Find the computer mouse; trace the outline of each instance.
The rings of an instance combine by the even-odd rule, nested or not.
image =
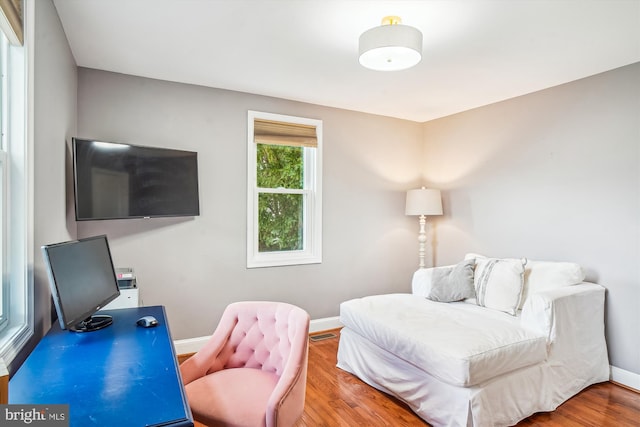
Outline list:
[[[149,316],[144,316],[137,320],[137,322],[136,322],[138,326],[141,326],[146,328],[155,326],[159,325],[157,319],[153,316],[147,315]]]

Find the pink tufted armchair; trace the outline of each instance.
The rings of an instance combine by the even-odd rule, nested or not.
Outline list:
[[[225,310],[215,332],[204,347],[180,366],[188,401],[195,420],[209,426],[284,427],[293,426],[303,413],[305,397],[308,351],[309,314],[300,308],[290,304],[275,302],[238,302],[229,305]]]

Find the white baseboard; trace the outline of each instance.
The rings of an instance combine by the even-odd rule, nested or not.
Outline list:
[[[182,355],[195,353],[201,349],[211,336],[205,336],[180,340],[174,341],[174,345],[175,349],[177,355]]]
[[[317,319],[312,319],[310,323],[310,327],[309,332],[312,333],[334,329],[340,328],[343,326],[339,320],[339,315],[334,317],[325,318]]]
[[[200,350],[211,336],[199,337],[173,341],[177,356],[178,355],[195,353]],[[311,320],[309,332],[312,333],[343,327],[339,320],[339,316],[316,319]]]
[[[614,366],[610,366],[611,372],[610,379],[615,382],[640,392],[640,374],[633,373]]]

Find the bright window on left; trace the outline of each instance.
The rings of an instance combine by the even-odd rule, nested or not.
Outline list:
[[[2,242],[0,246],[0,277],[2,277],[2,292],[0,292],[0,330],[2,330],[6,324],[6,314],[9,310],[6,306],[7,298],[5,297],[9,291],[7,260],[7,243],[8,239],[7,228],[7,213],[6,208],[8,204],[9,184],[8,175],[9,165],[7,149],[8,145],[8,83],[8,63],[7,65],[9,44],[3,32],[0,32],[0,74],[1,78],[0,91],[0,173],[0,189],[1,193],[0,206],[0,237]]]
[[[28,146],[27,129],[27,59],[26,48],[16,40],[9,41],[5,35],[5,26],[0,26],[0,107],[0,260],[0,273],[3,281],[0,296],[0,356],[6,364],[10,364],[33,334],[33,296],[31,291],[32,275],[29,267],[32,262],[32,211],[29,192],[29,185],[32,175]]]

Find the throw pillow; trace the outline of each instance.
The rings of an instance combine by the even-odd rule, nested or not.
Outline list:
[[[524,278],[524,268],[526,263],[526,259],[519,260],[515,259],[476,258],[476,266],[474,278],[474,284],[476,295],[478,305],[502,311],[511,315],[515,315],[519,306],[523,294]]]
[[[454,266],[437,268],[434,269],[432,275],[432,283],[430,291],[426,296],[430,300],[441,302],[448,302],[459,301],[468,298],[472,298],[475,296],[474,279],[474,272],[475,260],[471,259],[460,262]]]
[[[525,277],[525,292],[529,294],[548,289],[574,285],[580,283],[585,280],[585,275],[580,265],[576,263],[566,262],[535,261],[531,260],[526,264]]]
[[[464,258],[465,260],[472,259],[484,259],[488,258],[487,256],[479,254],[473,253],[467,253]]]
[[[421,268],[414,272],[412,280],[412,294],[425,297],[429,294],[432,284],[432,279],[434,268]]]

